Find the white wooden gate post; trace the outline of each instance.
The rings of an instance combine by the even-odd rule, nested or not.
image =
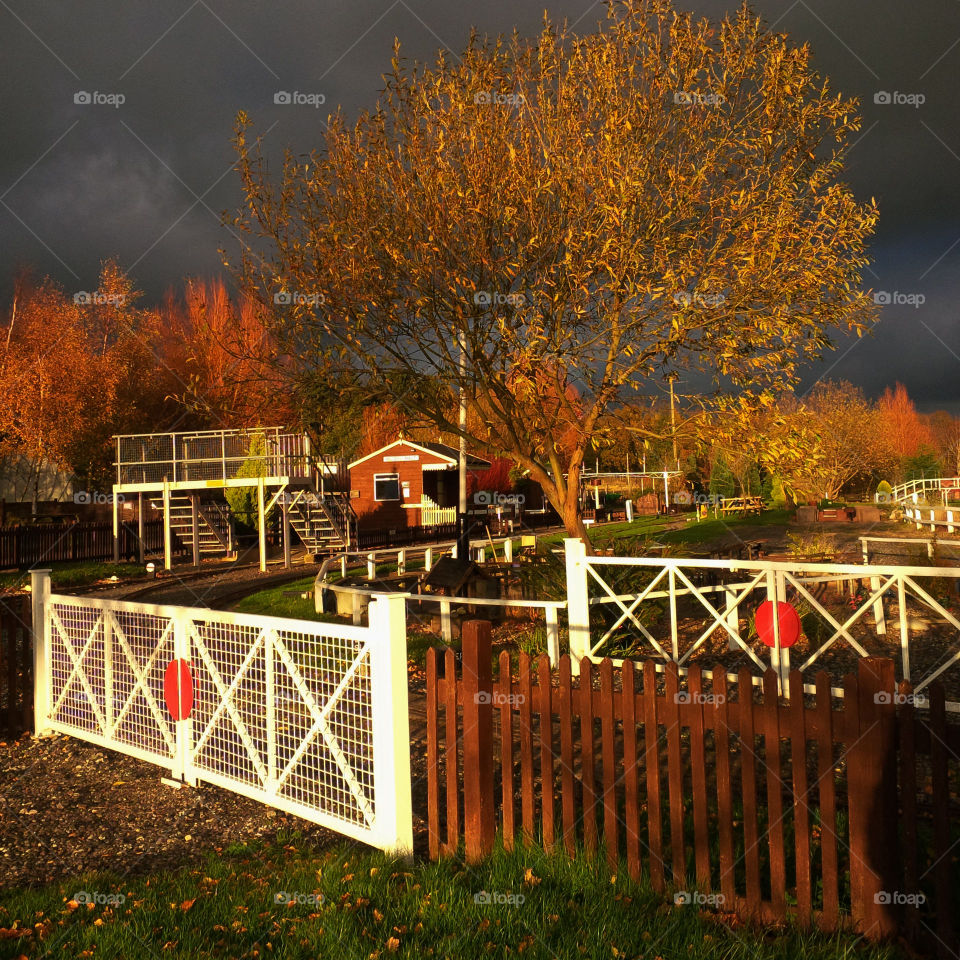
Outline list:
[[[263,477],[259,477],[257,483],[258,525],[259,556],[260,568],[261,572],[267,572],[266,528],[265,505],[265,483]]]
[[[172,567],[172,540],[170,518],[170,488],[168,480],[164,479],[162,492],[163,512],[164,554],[164,568],[169,571]]]
[[[589,654],[590,644],[589,615],[590,615],[586,563],[586,547],[580,538],[568,538],[564,540],[567,589],[567,606],[571,670],[574,675],[579,675],[581,659]]]
[[[369,620],[373,753],[375,793],[374,800],[378,846],[392,853],[412,859],[413,849],[411,782],[405,599],[401,593],[376,596],[370,603]]]
[[[49,722],[51,705],[50,690],[50,635],[48,627],[48,608],[50,593],[50,569],[36,569],[31,571],[32,628],[33,642],[34,698],[34,735],[39,737],[51,733]]]

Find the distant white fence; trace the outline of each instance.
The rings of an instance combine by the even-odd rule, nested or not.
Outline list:
[[[918,530],[928,527],[931,531],[935,531],[939,528],[945,529],[947,533],[956,533],[956,527],[960,525],[960,509],[950,509],[927,507],[909,506],[904,508],[904,517],[908,520],[914,522]]]
[[[65,733],[169,768],[173,776],[194,784],[200,780],[237,792],[377,847],[404,854],[412,853],[405,619],[402,600],[382,595],[371,604],[370,625],[364,628],[213,611],[50,594],[49,573],[34,574],[35,674],[36,731]]]
[[[566,546],[568,616],[571,657],[577,669],[580,659],[600,660],[604,645],[625,625],[645,648],[645,655],[685,666],[718,630],[727,638],[727,648],[736,651],[756,670],[758,683],[763,670],[773,666],[784,679],[790,667],[790,650],[780,645],[779,620],[773,617],[775,643],[769,651],[769,664],[762,661],[748,638],[750,617],[761,601],[803,602],[823,619],[830,634],[815,648],[808,644],[794,669],[810,671],[835,644],[845,645],[859,657],[891,655],[885,604],[891,608],[899,663],[898,678],[910,681],[922,703],[922,690],[960,660],[960,618],[931,594],[931,580],[948,580],[953,598],[960,583],[960,568],[758,561],[588,556],[581,540],[567,539]],[[847,615],[835,615],[816,597],[816,585],[833,584],[843,591],[860,580],[869,583],[868,595]],[[935,661],[931,666],[929,647],[922,671],[912,669],[911,650],[917,639],[917,608],[937,620],[945,640],[928,642],[936,648]],[[649,571],[645,585],[627,592],[616,590],[608,582],[617,570]],[[701,629],[689,629],[698,621],[689,614],[678,613],[678,602],[693,600],[699,618],[708,624]],[[592,613],[602,607],[611,608],[615,614],[605,631]],[[657,603],[656,629],[641,615]],[[713,584],[697,583],[711,570],[724,582]],[[948,709],[960,713],[960,702],[948,699]],[[732,583],[729,574],[740,574]]]
[[[943,478],[935,477],[928,477],[907,481],[892,488],[891,498],[894,502],[920,504],[930,502],[944,502],[948,499],[954,499],[960,496],[960,477]]]

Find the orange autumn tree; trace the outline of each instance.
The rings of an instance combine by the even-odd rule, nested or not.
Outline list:
[[[888,387],[879,399],[877,404],[881,434],[886,448],[892,458],[899,462],[916,455],[922,447],[932,447],[934,440],[931,430],[918,412],[904,385],[898,382],[893,388]]]
[[[198,424],[230,428],[272,423],[286,424],[293,414],[288,363],[279,353],[260,304],[245,298],[231,298],[221,277],[210,280],[191,278],[185,281],[183,299],[169,292],[161,310],[164,322],[166,361],[177,399],[183,407],[190,411]]]
[[[157,385],[157,361],[150,345],[159,339],[155,313],[138,307],[139,292],[114,261],[106,261],[102,266],[97,290],[70,296],[49,278],[19,294],[8,320],[6,340],[0,351],[0,452],[9,457],[26,459],[35,471],[31,494],[36,501],[40,472],[45,464],[56,467],[82,485],[106,489],[111,480],[113,452],[111,434],[146,429],[164,410],[163,394]]]
[[[465,435],[473,451],[510,459],[540,484],[572,536],[588,537],[579,512],[580,479],[586,454],[620,428],[608,412],[625,408],[628,398],[685,371],[704,372],[718,391],[765,390],[793,382],[803,361],[823,355],[836,331],[861,333],[873,318],[869,299],[859,288],[877,208],[857,202],[842,179],[847,148],[860,123],[854,102],[837,94],[811,67],[811,51],[766,28],[746,7],[718,22],[696,19],[665,0],[609,2],[606,23],[584,35],[546,20],[539,37],[471,38],[462,55],[410,67],[397,47],[380,101],[355,122],[333,115],[317,149],[307,157],[289,152],[278,175],[269,167],[244,113],[238,119],[236,146],[246,203],[235,222],[251,241],[236,268],[250,294],[269,305],[280,292],[299,291],[300,299],[274,314],[276,334],[306,368],[334,360],[404,410],[428,416],[444,433]],[[515,386],[535,373],[550,386],[544,397]],[[455,412],[461,391],[472,416],[462,431]]]

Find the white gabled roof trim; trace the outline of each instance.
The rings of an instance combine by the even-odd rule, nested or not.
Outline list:
[[[403,445],[408,446],[421,452],[444,461],[449,464],[456,464],[459,462],[454,458],[448,457],[433,450],[421,446],[407,439],[399,439],[363,457],[348,464],[348,469],[352,469],[372,458],[379,456],[385,452],[399,445]]]

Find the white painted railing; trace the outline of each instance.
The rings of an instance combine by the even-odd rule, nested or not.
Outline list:
[[[943,502],[947,499],[953,499],[960,496],[960,477],[941,478],[936,476],[911,480],[892,487],[891,498],[894,502],[905,503],[909,502],[914,504],[930,502]],[[951,498],[950,493],[956,495]]]
[[[915,523],[918,530],[928,527],[933,532],[939,527],[945,529],[947,533],[956,533],[956,527],[960,525],[960,508],[956,509],[912,506],[906,506],[903,511],[906,519]]]
[[[826,623],[830,636],[815,649],[806,643],[797,669],[807,671],[838,643],[860,656],[894,656],[899,662],[899,678],[912,681],[916,695],[960,660],[960,618],[931,594],[931,580],[947,580],[955,597],[960,583],[960,568],[758,561],[588,556],[582,541],[567,539],[566,548],[568,617],[571,658],[578,667],[580,659],[600,660],[604,645],[625,625],[653,657],[686,666],[718,630],[727,637],[727,649],[739,652],[759,675],[767,668],[748,639],[749,620],[761,599],[779,602],[802,601]],[[927,640],[937,652],[933,666],[927,663],[917,677],[910,663],[917,607],[939,621],[945,640]],[[869,583],[868,594],[848,615],[835,615],[815,595],[814,586],[832,583],[844,592],[862,580]],[[616,568],[648,572],[649,578],[642,588],[618,594],[606,580]],[[784,679],[790,667],[790,650],[780,645],[778,618],[774,617],[774,643],[769,652],[769,663]],[[658,624],[659,635],[640,619],[644,604],[665,604],[665,623]],[[616,617],[606,630],[596,628],[590,613],[602,606],[613,607]],[[895,628],[899,636],[892,650],[888,640],[885,602],[896,610]],[[712,571],[725,582],[701,586],[695,582],[704,571]],[[678,601],[694,600],[698,616],[678,614]],[[960,712],[960,702],[948,701],[948,708]]]
[[[48,570],[34,573],[36,732],[59,731],[169,768],[173,776],[194,784],[200,779],[286,811],[372,845],[406,855],[412,853],[412,837],[405,622],[402,599],[385,595],[374,600],[367,628],[176,607],[50,594]]]

